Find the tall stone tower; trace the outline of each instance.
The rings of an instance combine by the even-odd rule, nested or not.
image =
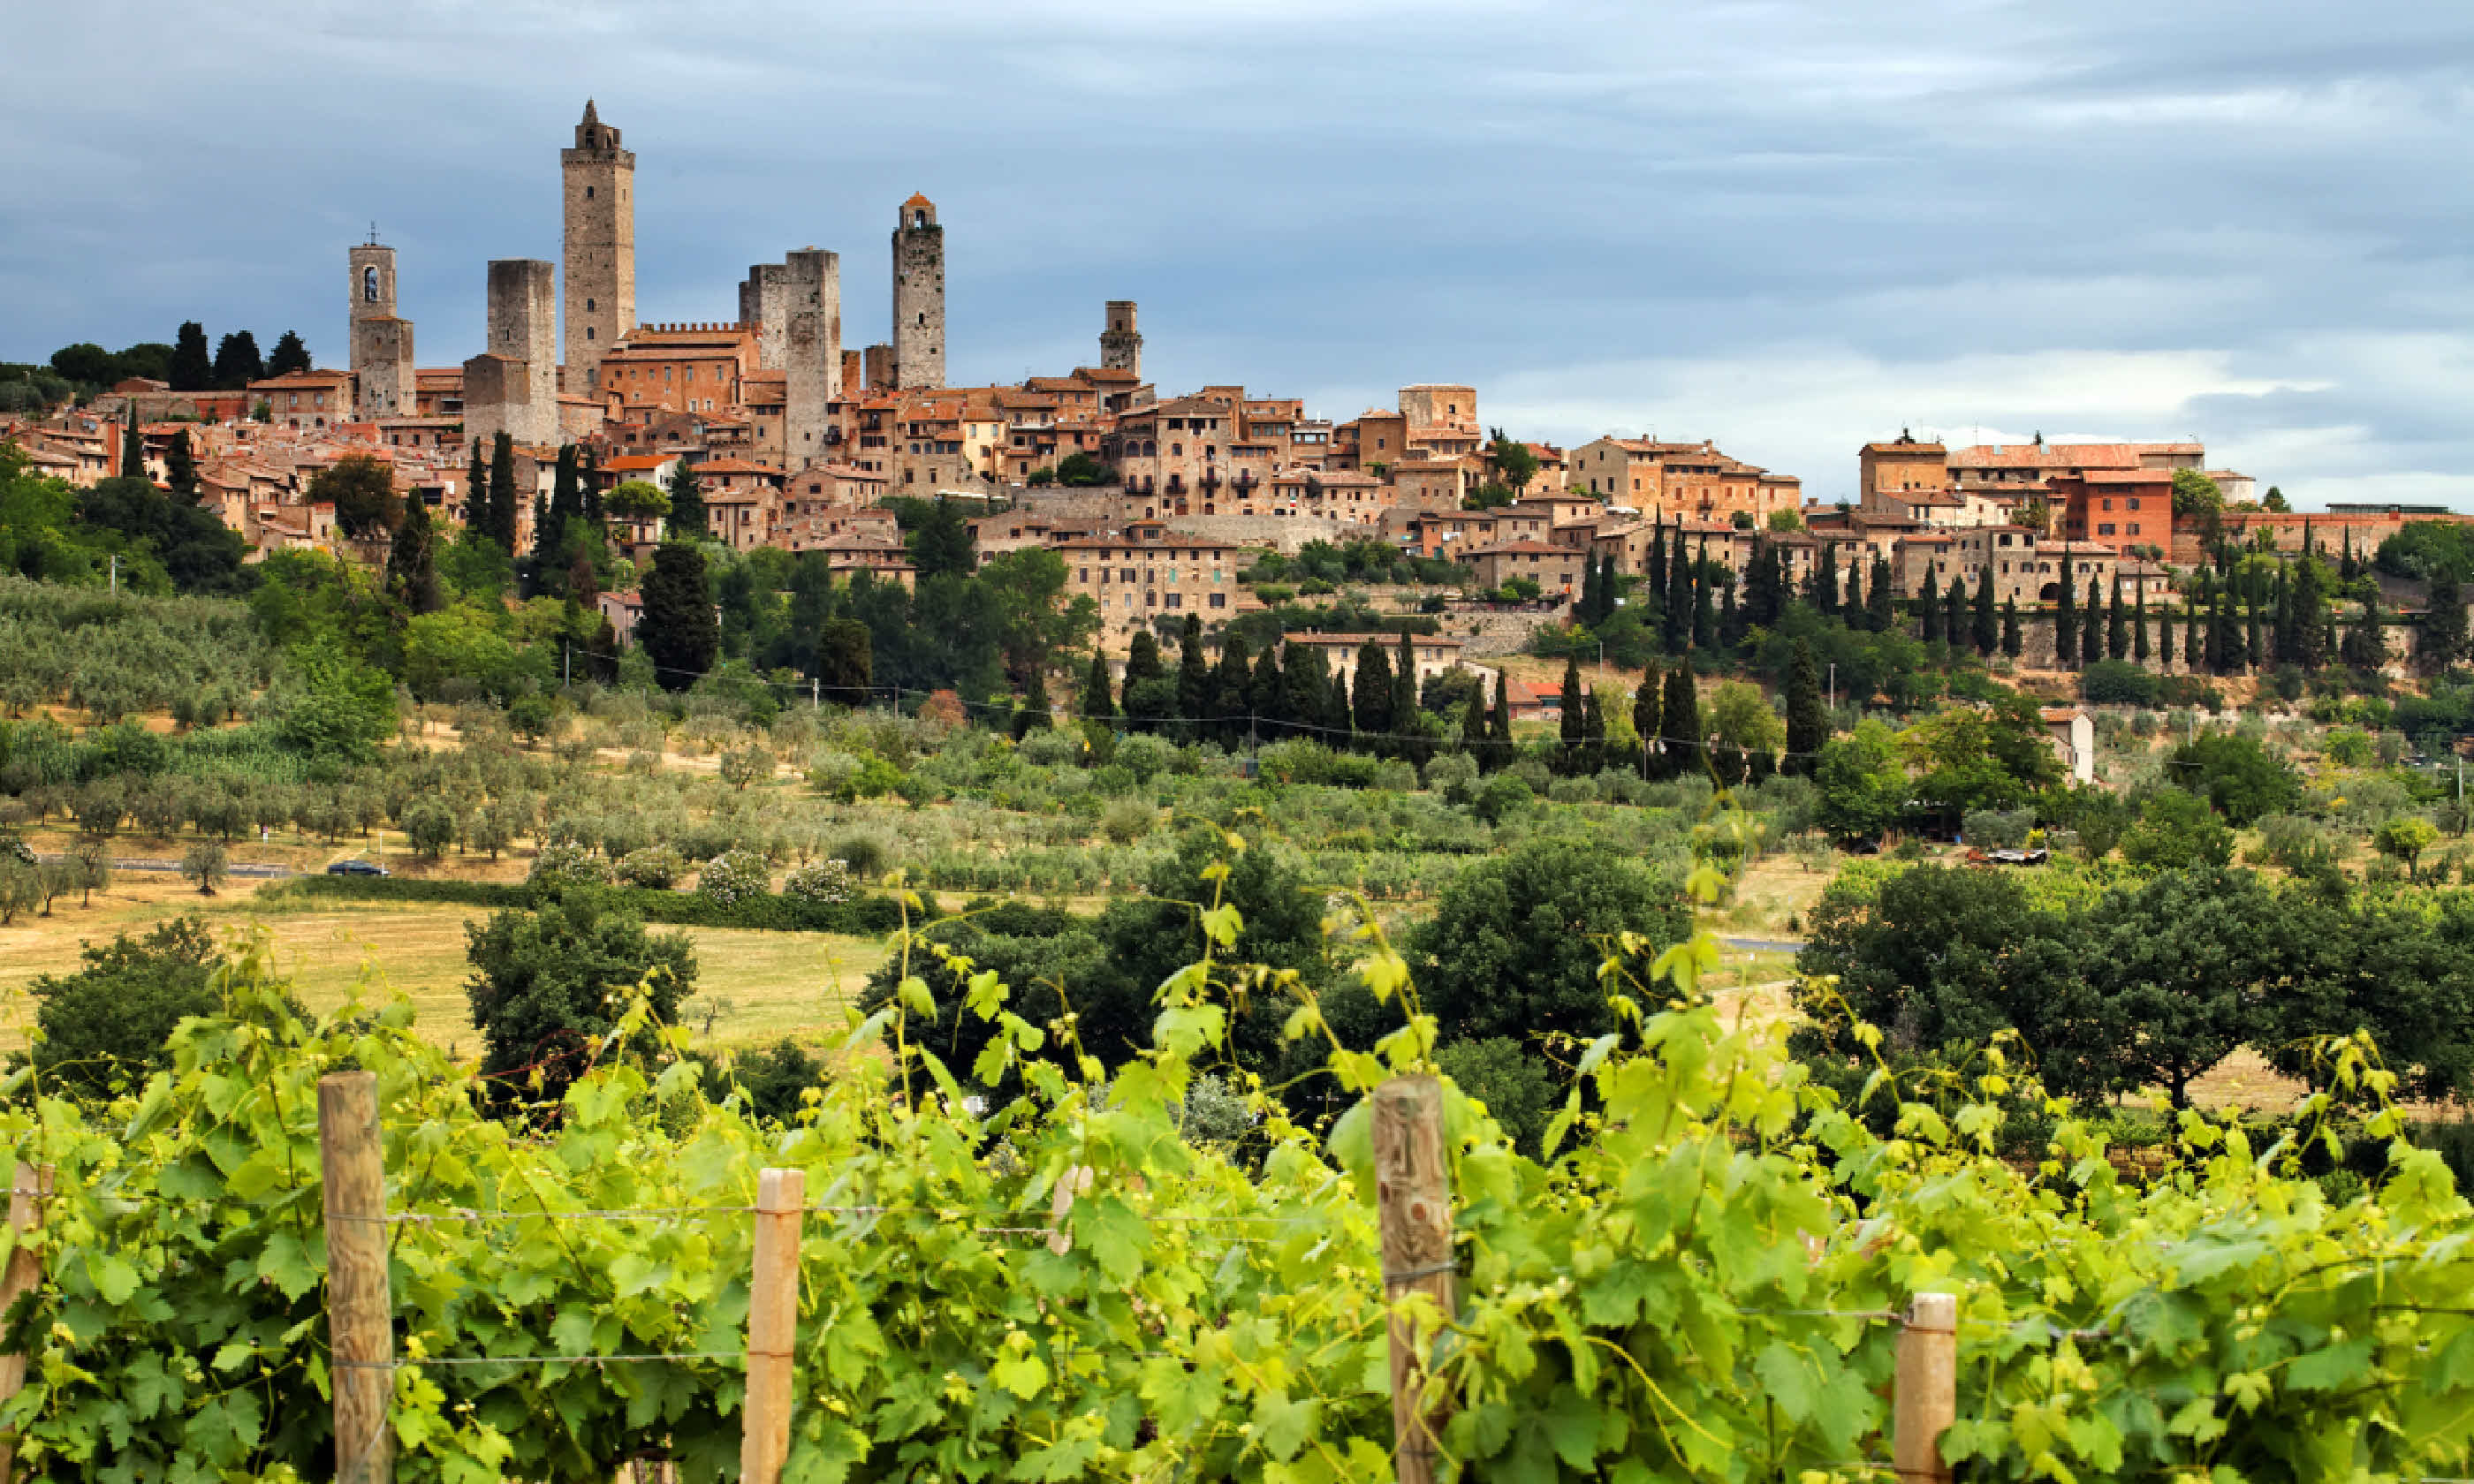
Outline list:
[[[589,99],[571,149],[562,150],[565,283],[564,320],[568,390],[579,395],[598,392],[598,365],[609,349],[634,327],[636,321],[635,234],[633,198],[635,156],[620,147],[620,130],[599,123],[594,103]]]
[[[417,402],[412,322],[398,317],[395,250],[377,243],[374,232],[370,242],[352,246],[348,254],[351,273],[349,314],[351,367],[355,375],[358,416],[365,419],[410,415]]]
[[[784,369],[784,339],[787,328],[788,266],[781,264],[753,264],[740,289],[740,321],[754,329],[757,339],[758,366],[768,371]]]
[[[784,304],[783,357],[786,400],[784,429],[785,467],[794,471],[827,456],[828,403],[840,397],[842,366],[838,254],[811,248],[787,254],[782,299]]]
[[[899,388],[936,388],[946,384],[945,263],[944,245],[934,203],[916,193],[902,205],[892,239],[894,371]]]
[[[1102,369],[1126,371],[1140,376],[1142,338],[1136,328],[1137,307],[1135,301],[1108,301],[1105,306],[1104,328],[1100,338]]]
[[[492,260],[488,272],[487,349],[465,363],[465,422],[468,436],[487,442],[501,429],[519,443],[554,445],[561,440],[557,395],[555,266],[545,260]]]

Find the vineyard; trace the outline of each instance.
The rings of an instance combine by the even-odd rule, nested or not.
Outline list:
[[[1407,1416],[1432,1409],[1441,1475],[1495,1479],[1855,1476],[1885,1471],[1903,1317],[1954,1303],[1955,1399],[1941,1455],[1969,1477],[2453,1478],[2466,1474],[2474,1410],[2474,1222],[2437,1156],[2396,1143],[2387,1178],[2341,1207],[2294,1172],[2295,1147],[2253,1148],[2242,1129],[2185,1113],[2177,1161],[2131,1184],[2088,1131],[2065,1120],[2034,1165],[1988,1153],[2013,1087],[1990,1052],[1968,1089],[1870,1088],[1904,1104],[1886,1137],[1817,1089],[1768,1035],[1725,1025],[1693,990],[1716,950],[1705,935],[1645,962],[1637,944],[1612,944],[1605,976],[1623,1029],[1589,1047],[1542,1164],[1515,1154],[1481,1106],[1444,1087],[1437,1173],[1449,1188],[1447,1257],[1405,1272],[1378,1236],[1368,1093],[1430,1068],[1432,1022],[1419,1014],[1374,1050],[1331,1045],[1326,1073],[1358,1104],[1325,1132],[1298,1128],[1258,1094],[1254,1132],[1232,1149],[1189,1141],[1180,1111],[1193,1078],[1214,1062],[1232,996],[1293,998],[1292,1037],[1328,1039],[1295,977],[1207,958],[1161,986],[1154,1053],[1104,1082],[1075,1051],[1071,1017],[1035,1025],[993,974],[964,974],[969,1011],[998,1028],[974,1067],[950,1066],[908,1033],[936,1011],[921,975],[850,1035],[840,1070],[787,1131],[700,1092],[679,1033],[648,1024],[643,999],[559,1104],[514,1124],[482,1117],[472,1078],[408,1034],[402,1006],[356,1008],[311,1025],[247,944],[221,972],[226,1014],[182,1027],[174,1069],[108,1108],[83,1107],[16,1077],[6,1123],[15,1157],[52,1182],[44,1202],[20,1184],[17,1270],[35,1280],[5,1338],[26,1360],[25,1387],[1,1411],[30,1478],[334,1477],[338,1402],[378,1376],[373,1430],[342,1454],[410,1478],[607,1480],[631,1460],[667,1459],[684,1480],[735,1477],[759,1349],[749,1339],[761,1222],[791,1219],[785,1479],[1381,1479],[1423,1462],[1395,1456],[1389,1323],[1414,1326]],[[374,1089],[373,1216],[321,1185],[321,1079]],[[329,1211],[383,1231],[379,1323],[337,1354]],[[2369,1047],[2332,1045],[2329,1084],[2303,1125],[2334,1138],[2342,1096],[2363,1096],[2374,1137],[2392,1121]],[[1403,962],[1366,928],[1362,978],[1416,1007]],[[967,1089],[1012,1075],[1026,1095],[983,1113]],[[1243,931],[1232,907],[1201,909],[1218,954]]]

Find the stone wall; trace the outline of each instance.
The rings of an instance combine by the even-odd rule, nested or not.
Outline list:
[[[412,321],[391,316],[369,316],[356,319],[352,324],[352,367],[356,376],[360,414],[364,418],[411,416],[416,406],[416,382]]]
[[[788,267],[783,263],[751,265],[747,277],[740,287],[740,321],[756,328],[757,366],[768,370],[783,370],[788,315]]]
[[[620,131],[598,123],[590,112],[576,132],[576,148],[562,150],[565,293],[564,315],[569,389],[581,395],[597,392],[599,361],[636,323],[635,216],[633,203],[634,154],[619,147]],[[544,364],[555,364],[555,346]]]
[[[914,225],[907,213],[892,235],[893,285],[893,374],[901,388],[934,388],[946,385],[945,245],[932,206],[926,206],[926,225]]]

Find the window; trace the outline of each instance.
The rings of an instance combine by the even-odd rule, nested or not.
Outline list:
[[[588,296],[586,307],[589,312],[595,309],[595,300]]]
[[[589,200],[594,199],[595,191],[595,186],[588,185],[586,189],[586,198]]]
[[[1225,608],[1226,594],[1218,592],[1209,594],[1209,607],[1216,610]]]
[[[2126,499],[2126,508],[2131,511],[2137,511],[2141,509],[2140,497],[2133,496]]]

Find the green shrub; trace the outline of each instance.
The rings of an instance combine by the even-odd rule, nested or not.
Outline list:
[[[771,875],[769,863],[759,853],[743,850],[733,850],[712,857],[699,869],[695,894],[724,906],[737,904],[770,893]]]
[[[530,867],[526,881],[544,885],[570,883],[592,885],[607,885],[612,877],[608,866],[581,844],[564,841],[554,841],[544,846]]]

